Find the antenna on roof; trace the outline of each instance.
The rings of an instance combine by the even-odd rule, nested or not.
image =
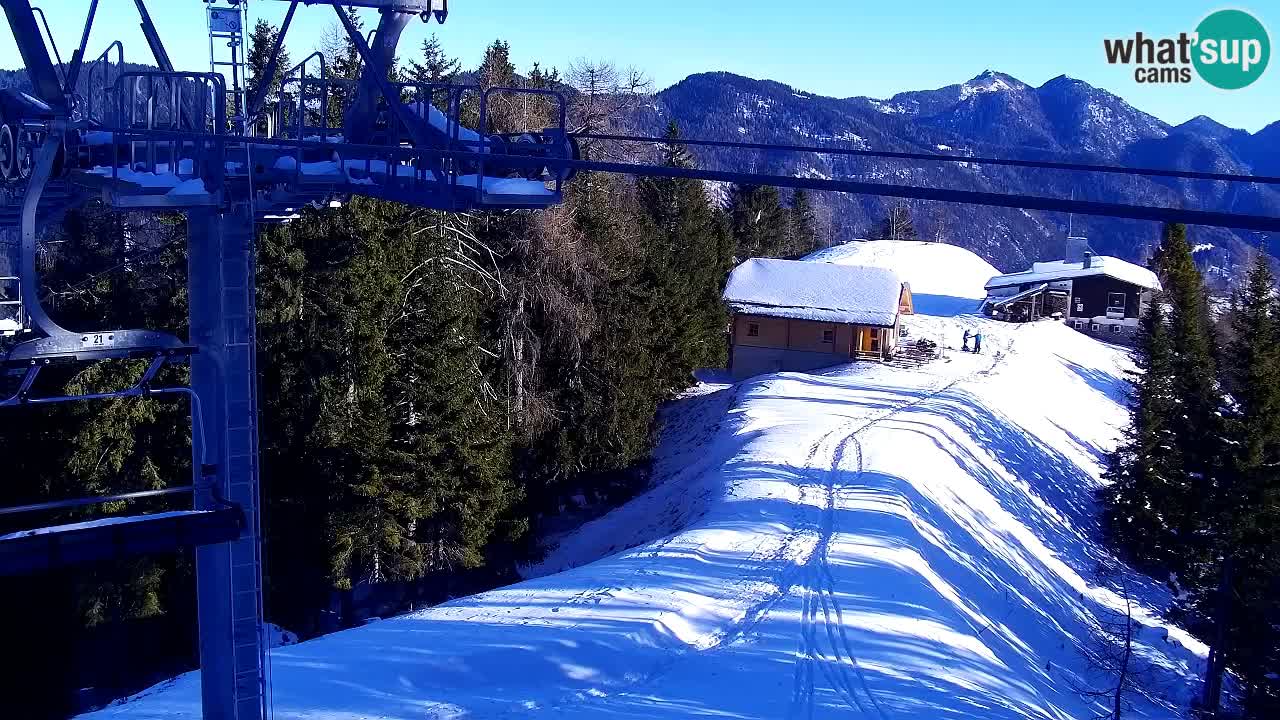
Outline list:
[[[1085,254],[1088,252],[1089,248],[1088,238],[1084,236],[1077,236],[1074,231],[1074,213],[1069,213],[1068,222],[1068,230],[1065,244],[1064,261],[1069,262],[1083,262]],[[1075,201],[1075,188],[1073,187],[1071,193],[1071,199]]]
[[[1069,213],[1069,217],[1068,221],[1069,223],[1067,236],[1070,238],[1074,235],[1073,228],[1074,213]],[[1074,202],[1074,197],[1075,193],[1073,187],[1071,194],[1071,198]]]

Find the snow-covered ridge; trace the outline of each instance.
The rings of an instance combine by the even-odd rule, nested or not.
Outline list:
[[[915,370],[861,363],[818,374],[781,373],[708,390],[672,406],[650,491],[565,538],[533,580],[272,652],[274,716],[281,720],[422,720],[434,718],[765,718],[832,717],[1074,720],[1094,716],[1099,707],[1072,690],[1073,685],[1100,686],[1077,651],[1093,617],[1121,603],[1113,584],[1096,581],[1092,570],[1107,553],[1097,541],[1092,499],[1105,458],[1125,420],[1126,354],[1055,323],[1010,326],[970,315],[908,318],[913,337],[929,337],[950,348],[945,359]],[[1203,645],[1158,619],[1168,594],[1155,583],[1130,574],[1140,602],[1138,652],[1163,666],[1151,699],[1132,709],[1132,718],[1172,718],[1206,655]],[[982,292],[986,263],[948,246],[867,243],[841,251],[859,259],[914,258],[921,266],[900,268],[902,277],[930,292]],[[192,672],[94,718],[199,718],[199,675]],[[981,356],[955,351],[964,328],[985,335]]]
[[[970,251],[949,244],[918,241],[870,241],[860,240],[817,251],[805,259],[815,261],[889,268],[898,273],[911,287],[916,313],[949,316],[974,311],[986,295],[983,284],[997,270]]]

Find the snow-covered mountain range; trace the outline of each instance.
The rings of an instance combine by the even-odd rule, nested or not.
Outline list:
[[[1280,121],[1254,134],[1228,128],[1203,115],[1175,127],[1135,108],[1116,95],[1063,75],[1036,88],[1004,73],[988,71],[966,82],[932,90],[904,92],[887,99],[823,97],[775,82],[719,72],[694,75],[657,94],[636,119],[638,129],[659,132],[669,119],[677,120],[687,137],[812,145],[827,144],[879,150],[963,154],[1253,174],[1280,175]],[[1280,188],[1261,186],[1014,169],[989,166],[721,150],[697,148],[697,155],[707,167],[825,178],[847,178],[987,190],[1280,215]],[[1069,219],[1061,214],[916,202],[913,207],[921,233],[972,249],[1005,271],[1060,254]],[[1140,262],[1160,229],[1153,223],[1077,217],[1073,229],[1087,233],[1097,251]],[[1268,246],[1262,234],[1195,228],[1195,243],[1205,246],[1197,260],[1218,271],[1229,272],[1246,257],[1245,248]],[[886,198],[831,195],[827,200],[835,212],[839,235],[845,239],[862,235],[885,212]]]

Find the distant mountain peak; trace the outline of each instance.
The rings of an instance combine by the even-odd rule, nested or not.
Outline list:
[[[1266,126],[1253,135],[1255,137],[1274,136],[1280,140],[1280,121],[1276,121]]]
[[[1252,135],[1227,128],[1207,117],[1194,118],[1176,129],[1128,104],[1123,97],[1064,74],[1035,87],[992,68],[975,76],[932,89],[902,91],[888,98],[823,96],[771,82],[723,72],[692,75],[636,111],[635,125],[647,132],[658,134],[674,118],[687,137],[873,149],[891,152],[968,154],[1030,159],[1066,157],[1092,163],[1280,176],[1280,121]],[[697,149],[698,165],[719,170],[765,173],[804,178],[859,178],[923,186],[993,188],[1030,195],[1058,192],[1064,196],[1082,182],[1093,196],[1137,204],[1157,201],[1192,208],[1263,215],[1280,214],[1280,192],[1267,185],[1242,193],[1206,183],[1167,183],[1145,178],[1094,177],[1080,180],[967,163],[904,163],[895,159],[824,154],[752,153],[708,147]],[[998,260],[1001,268],[1023,266],[1034,260],[1059,256],[1066,221],[1055,214],[957,205],[916,219],[927,235],[945,236]],[[877,224],[893,201],[869,196],[823,194],[822,201],[830,212],[832,232],[852,237]],[[1081,217],[1098,252],[1132,260],[1154,229],[1128,221]],[[1223,249],[1211,255],[1220,280],[1236,270],[1224,257],[1239,256],[1254,237],[1199,227],[1194,242]],[[727,185],[706,184],[707,194],[723,207]],[[1218,132],[1234,133],[1219,139],[1210,136]]]
[[[1042,90],[1063,87],[1070,87],[1084,85],[1084,86],[1093,87],[1084,81],[1071,77],[1065,74],[1061,74],[1045,82],[1040,88]]]
[[[990,84],[994,83],[1012,86],[1023,85],[1021,81],[1014,77],[1006,73],[986,68],[983,72],[966,83],[975,85],[980,84]]]
[[[1183,132],[1220,140],[1247,134],[1245,131],[1229,127],[1203,114],[1195,117],[1177,126],[1176,129]]]
[[[963,100],[980,93],[997,92],[1022,89],[1027,85],[1009,75],[988,69],[979,75],[960,86],[960,99]]]

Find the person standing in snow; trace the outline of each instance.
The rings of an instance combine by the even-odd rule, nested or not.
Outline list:
[[[981,332],[976,332],[974,335],[974,348],[973,352],[976,354],[979,354],[981,350],[982,335]]]
[[[963,338],[963,342],[962,351],[969,352],[969,342],[971,335],[970,330],[966,328],[964,332]]]

